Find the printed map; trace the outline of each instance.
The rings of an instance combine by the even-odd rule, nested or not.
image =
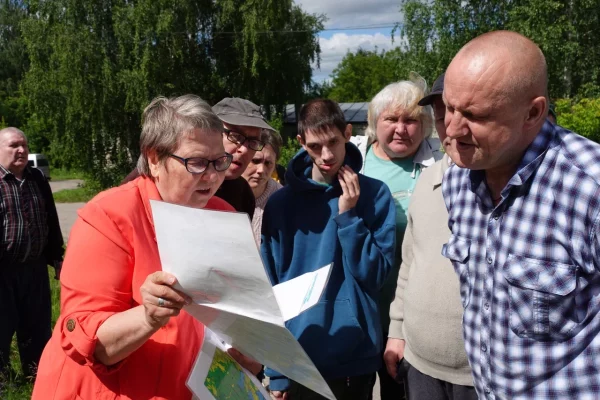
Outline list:
[[[259,390],[233,359],[225,352],[216,347],[212,362],[209,368],[207,376],[204,383],[209,392],[218,400],[266,400]]]

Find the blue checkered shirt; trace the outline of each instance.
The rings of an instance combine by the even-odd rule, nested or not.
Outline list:
[[[481,399],[600,399],[600,393],[600,237],[600,145],[547,122],[527,150],[517,171],[503,190],[501,202],[495,207],[486,186],[483,172],[451,167],[444,176],[443,193],[449,214],[450,239],[443,249],[443,254],[451,260],[460,280],[462,302],[464,307],[463,328],[466,349],[473,372],[476,389]]]

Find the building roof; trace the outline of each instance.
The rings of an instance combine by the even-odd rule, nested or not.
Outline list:
[[[362,102],[358,103],[338,103],[345,117],[347,123],[367,123],[367,115],[369,103],[367,102]],[[287,104],[285,110],[284,117],[283,119],[285,124],[296,124],[296,120],[295,107],[293,104]]]

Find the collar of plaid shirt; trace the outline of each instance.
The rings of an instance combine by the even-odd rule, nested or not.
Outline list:
[[[450,259],[459,277],[464,310],[463,325],[466,349],[473,370],[475,386],[481,398],[502,399],[600,398],[600,319],[598,315],[600,308],[600,243],[597,233],[600,223],[600,146],[567,130],[547,122],[525,154],[518,170],[502,192],[502,201],[495,207],[490,197],[482,173],[452,166],[445,175],[443,185],[444,198],[449,211],[449,226],[452,234],[442,253]]]

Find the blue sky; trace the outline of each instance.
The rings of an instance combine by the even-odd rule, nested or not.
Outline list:
[[[329,18],[325,25],[325,29],[357,27],[378,26],[373,29],[348,29],[324,31],[320,33],[321,55],[321,68],[318,69],[313,65],[313,79],[318,82],[328,79],[332,71],[342,59],[348,50],[355,51],[360,47],[371,50],[376,47],[380,50],[394,47],[391,38],[392,25],[401,19],[399,8],[401,3],[397,0],[295,0],[296,4],[300,5],[307,13],[324,14]]]

